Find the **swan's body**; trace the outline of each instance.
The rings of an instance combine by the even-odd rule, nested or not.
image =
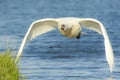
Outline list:
[[[71,38],[75,38],[79,39],[80,37],[81,31],[82,33],[82,28],[85,28],[93,30],[97,32],[102,35],[103,35],[104,38],[105,50],[107,61],[109,65],[111,73],[113,71],[114,63],[114,57],[112,48],[111,44],[109,40],[109,38],[107,34],[106,29],[104,27],[102,23],[97,20],[89,18],[82,18],[84,19],[80,18],[59,18],[55,19],[51,18],[49,19],[44,19],[38,20],[32,23],[25,36],[19,50],[17,55],[16,62],[17,62],[22,54],[23,49],[26,43],[28,42],[39,35],[40,35],[47,32],[55,29],[58,28],[61,33],[65,36]]]

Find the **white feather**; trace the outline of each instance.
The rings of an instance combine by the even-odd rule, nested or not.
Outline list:
[[[25,36],[19,49],[15,63],[17,63],[19,59],[22,54],[23,49],[26,43],[33,39],[34,38],[40,35],[49,31],[54,30],[57,25],[57,23],[56,19],[41,19],[43,20],[38,20],[32,23]]]
[[[22,54],[23,49],[26,43],[28,42],[39,35],[40,35],[49,31],[54,30],[57,26],[60,31],[61,25],[62,24],[67,24],[69,27],[73,26],[73,22],[75,26],[77,23],[77,25],[77,26],[72,27],[75,28],[73,32],[74,33],[79,33],[81,30],[81,26],[85,28],[93,30],[99,33],[100,34],[102,34],[104,38],[104,42],[105,48],[106,58],[110,68],[110,72],[112,72],[114,67],[114,57],[112,47],[107,33],[105,28],[104,27],[102,23],[97,20],[89,18],[80,19],[78,18],[60,18],[56,19],[46,19],[38,20],[32,23],[25,36],[19,49],[16,60],[15,62],[19,62],[17,61],[21,58],[20,57]],[[78,24],[80,23],[80,24],[79,26]],[[69,37],[68,35],[67,37]],[[75,35],[74,37],[76,37]]]
[[[107,33],[105,28],[102,23],[97,20],[88,18],[84,19],[80,19],[80,23],[83,27],[94,30],[95,31],[103,35],[104,39],[104,43],[105,47],[106,58],[110,68],[110,72],[113,72],[114,64],[114,57],[112,47]]]

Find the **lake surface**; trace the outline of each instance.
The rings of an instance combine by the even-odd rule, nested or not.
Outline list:
[[[28,80],[120,80],[120,30],[120,1],[118,0],[64,0],[66,1],[60,0],[7,0],[1,0],[0,3],[0,51],[4,51],[7,47],[9,47],[17,52],[21,43],[21,42],[31,23],[36,20],[46,18],[72,17],[87,18],[94,18],[100,20],[104,25],[107,30],[111,43],[113,47],[115,59],[115,67],[113,75],[109,72],[109,68],[106,59],[104,50],[103,37],[95,32],[87,30],[83,30],[89,34],[83,35],[82,34],[81,39],[69,39],[61,35],[58,31],[59,30],[52,31],[42,35],[34,39],[27,44],[24,49],[24,52],[19,63],[20,71],[27,79]]]

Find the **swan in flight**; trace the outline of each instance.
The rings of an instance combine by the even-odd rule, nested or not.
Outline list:
[[[38,20],[34,22],[30,25],[30,27],[27,32],[25,36],[19,49],[18,53],[16,57],[17,57],[15,62],[17,63],[19,61],[20,57],[22,54],[23,49],[26,43],[33,39],[34,38],[44,33],[48,32],[52,30],[55,30],[57,27],[58,29],[60,32],[60,33],[69,38],[75,38],[79,39],[81,34],[82,34],[82,28],[90,29],[97,32],[98,33],[102,35],[103,35],[105,48],[106,58],[110,68],[110,72],[112,72],[114,67],[114,56],[111,44],[107,33],[105,28],[101,22],[95,19],[89,18],[77,18],[71,17],[67,17],[65,18],[59,18],[53,19],[55,18],[50,18]]]

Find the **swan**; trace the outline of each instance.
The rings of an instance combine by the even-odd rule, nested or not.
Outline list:
[[[90,29],[97,32],[98,33],[102,35],[103,35],[104,40],[104,44],[105,48],[106,57],[110,70],[110,72],[113,72],[114,64],[114,56],[112,47],[108,36],[107,32],[105,28],[101,22],[95,19],[91,18],[80,18],[70,17],[67,17],[63,18],[47,18],[38,20],[33,22],[30,26],[21,44],[16,57],[15,63],[17,63],[19,61],[20,57],[22,54],[23,49],[26,43],[33,39],[34,38],[44,33],[46,33],[52,30],[55,30],[57,27],[58,29],[60,32],[60,33],[69,38],[75,38],[79,39],[81,34],[82,34],[82,28]]]

